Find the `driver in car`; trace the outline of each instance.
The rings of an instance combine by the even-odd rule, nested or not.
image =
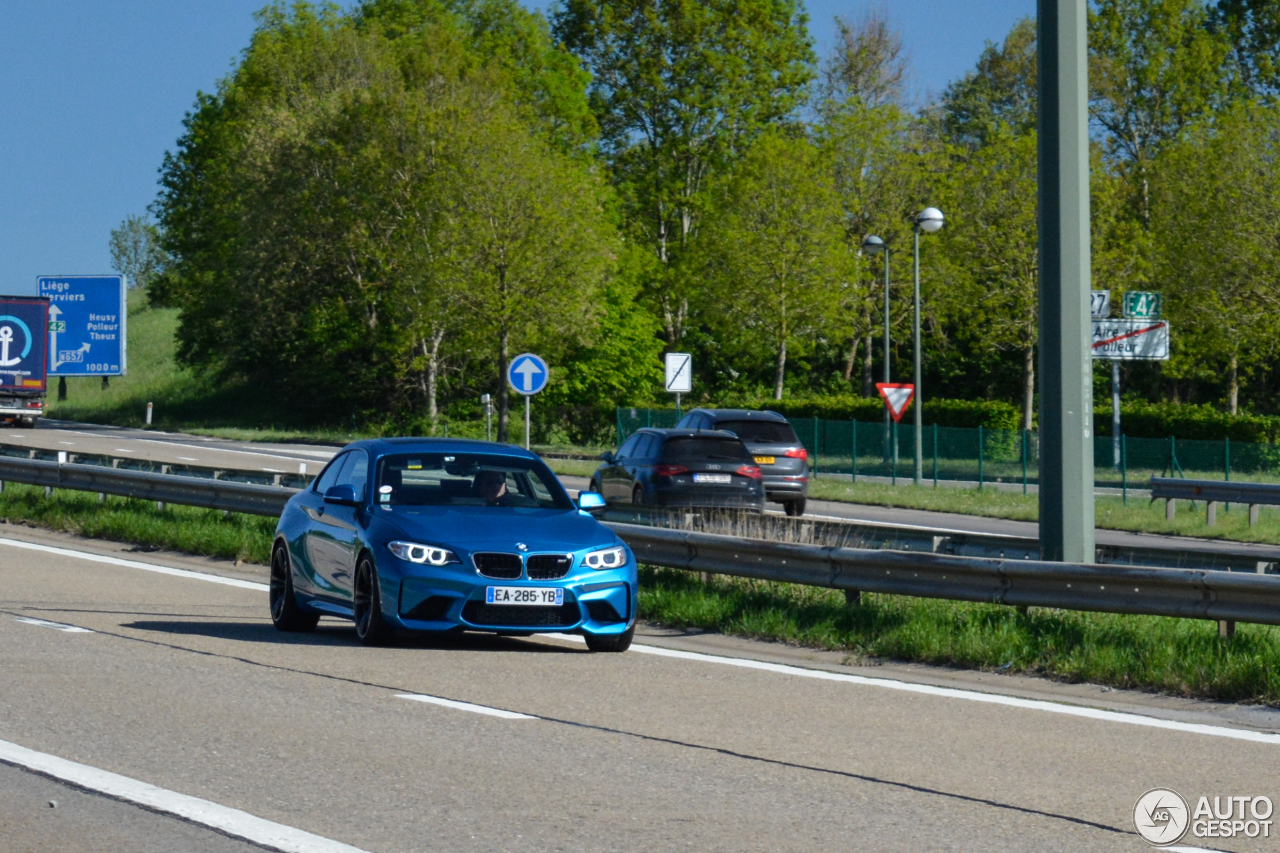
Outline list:
[[[511,501],[507,488],[506,475],[504,471],[482,470],[476,473],[472,486],[473,495],[484,499],[487,506],[511,506]]]

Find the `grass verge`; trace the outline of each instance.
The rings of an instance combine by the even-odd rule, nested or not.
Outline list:
[[[1280,510],[1262,506],[1257,525],[1249,528],[1247,506],[1235,505],[1229,511],[1220,506],[1215,526],[1206,525],[1204,502],[1178,502],[1175,519],[1166,521],[1163,500],[1152,503],[1143,498],[1131,497],[1127,504],[1119,497],[1100,495],[1095,498],[1096,527],[1105,529],[1276,544],[1280,544]],[[819,479],[810,483],[810,498],[1030,521],[1038,521],[1038,496],[989,489],[938,488],[843,482]]]
[[[718,576],[706,586],[693,573],[644,567],[641,574],[640,617],[667,626],[707,630],[848,653],[849,662],[886,659],[1028,674],[1069,682],[1083,682],[1234,702],[1280,704],[1280,628],[1240,624],[1233,639],[1219,639],[1215,623],[1199,620],[1092,613],[1033,608],[1024,616],[1011,607],[864,593],[861,605],[846,607],[842,591]]]
[[[24,523],[79,535],[218,558],[267,563],[276,522],[274,518],[171,505],[162,511],[152,502],[112,497],[99,504],[96,494],[57,489],[50,498],[45,498],[43,488],[9,484],[0,494],[0,517],[7,523]]]

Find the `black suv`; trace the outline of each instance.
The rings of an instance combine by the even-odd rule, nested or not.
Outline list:
[[[806,508],[809,475],[806,450],[785,417],[773,411],[698,408],[689,412],[676,427],[681,429],[730,431],[741,439],[762,471],[767,500],[782,503],[788,516],[801,516]]]
[[[630,436],[615,453],[607,452],[601,455],[602,464],[592,476],[589,490],[600,492],[608,502],[663,506],[736,507],[761,512],[765,502],[762,474],[743,442],[733,434],[725,432],[645,428]]]

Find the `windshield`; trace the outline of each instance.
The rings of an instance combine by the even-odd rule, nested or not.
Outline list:
[[[748,420],[736,420],[732,421],[718,421],[715,428],[732,432],[744,441],[780,444],[799,444],[796,434],[789,423],[780,421]]]
[[[479,506],[572,509],[573,505],[553,474],[539,461],[497,455],[473,454],[410,453],[385,456],[379,460],[375,502],[382,506]]]
[[[673,436],[667,439],[662,448],[661,461],[668,463],[685,463],[707,460],[752,462],[752,458],[741,441],[732,438],[696,437]]]

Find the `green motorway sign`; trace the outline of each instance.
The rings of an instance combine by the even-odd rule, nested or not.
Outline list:
[[[1134,291],[1123,293],[1123,317],[1135,319],[1153,319],[1161,317],[1162,307],[1162,294],[1158,292],[1142,291]]]

